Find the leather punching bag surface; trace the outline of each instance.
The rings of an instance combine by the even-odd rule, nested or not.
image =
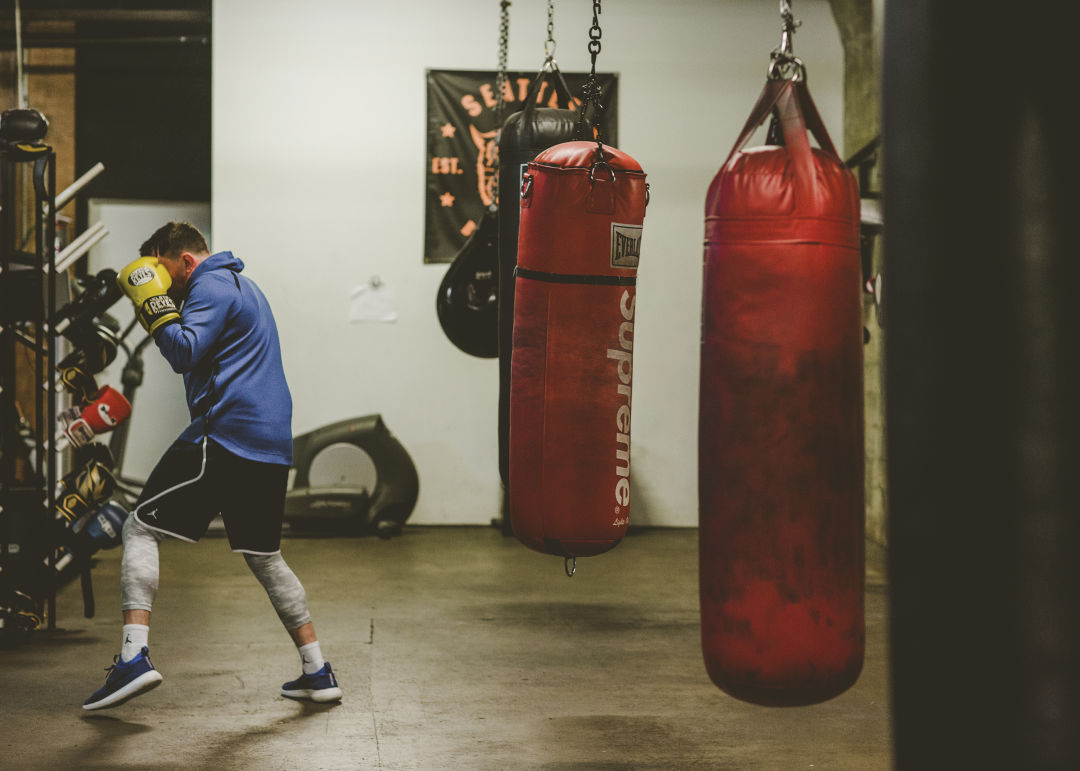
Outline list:
[[[515,536],[533,550],[570,557],[590,556],[612,549],[626,533],[630,511],[630,428],[636,275],[647,192],[644,173],[634,158],[604,145],[602,163],[597,163],[598,143],[581,141],[559,144],[540,154],[528,167],[522,185],[510,400],[510,515]]]
[[[498,419],[500,475],[505,486],[509,481],[509,420],[512,335],[514,320],[514,269],[517,263],[519,223],[518,195],[525,167],[542,151],[554,145],[573,140],[579,113],[566,109],[536,106],[536,97],[547,73],[541,72],[530,87],[523,109],[506,119],[499,138],[499,186],[501,203],[499,213],[498,353],[500,364],[499,414]],[[557,81],[566,93],[570,93],[561,74],[556,70]]]
[[[714,683],[731,696],[762,705],[809,705],[839,694],[855,682],[861,669],[864,643],[864,567],[862,321],[857,182],[837,156],[803,82],[769,80],[729,157],[709,187],[706,203],[699,430],[700,595],[703,651],[707,670]],[[782,129],[784,145],[742,149],[752,134],[775,109]],[[823,149],[810,148],[808,130]]]

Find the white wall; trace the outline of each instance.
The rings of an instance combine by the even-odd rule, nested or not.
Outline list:
[[[421,496],[411,523],[487,523],[498,511],[500,488],[497,466],[497,361],[466,356],[447,340],[437,322],[434,299],[446,265],[424,265],[425,69],[495,69],[498,0],[473,0],[384,3],[350,0],[218,0],[213,7],[213,249],[233,249],[268,296],[279,321],[286,369],[295,399],[294,433],[350,416],[379,412],[412,455],[420,472]],[[780,42],[778,4],[768,0],[621,0],[604,4],[602,48],[597,68],[620,73],[619,147],[640,161],[652,186],[638,280],[633,429],[634,524],[697,525],[696,441],[704,194],[764,84],[769,52]],[[795,52],[806,62],[814,98],[837,143],[842,139],[842,49],[827,1],[802,0],[794,10],[803,23],[794,39]],[[511,6],[509,69],[537,70],[542,62],[546,26],[545,3],[518,0]],[[591,3],[559,1],[555,10],[556,57],[563,71],[587,70]],[[349,292],[374,274],[395,289],[400,307],[397,323],[348,323]]]

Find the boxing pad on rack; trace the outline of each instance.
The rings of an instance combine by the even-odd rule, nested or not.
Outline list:
[[[498,422],[500,475],[505,485],[509,480],[509,442],[510,379],[515,287],[514,269],[517,264],[521,181],[527,164],[546,148],[573,140],[579,114],[574,110],[536,106],[536,101],[542,84],[549,75],[556,79],[556,85],[569,95],[571,91],[557,68],[550,72],[541,70],[531,85],[522,110],[509,116],[502,127],[499,140],[499,183],[498,264],[499,268],[498,297],[498,350],[500,377]]]
[[[123,394],[110,386],[104,386],[98,392],[89,404],[82,404],[61,412],[58,418],[62,428],[61,436],[66,437],[72,446],[79,447],[91,442],[95,436],[113,430],[131,415],[131,404]]]
[[[515,536],[531,549],[567,557],[596,555],[613,548],[626,533],[630,510],[630,431],[636,277],[647,194],[645,174],[635,160],[618,149],[578,140],[553,146],[529,164],[523,180],[516,276],[510,406],[509,410],[510,514]]]
[[[7,143],[24,143],[37,144],[42,142],[46,136],[49,124],[47,119],[39,110],[24,108],[11,108],[3,111],[0,115],[0,142]]]
[[[115,358],[120,345],[119,336],[119,326],[111,316],[104,314],[99,317],[85,318],[65,328],[64,335],[73,345],[74,350],[57,364],[58,370],[74,366],[87,375],[96,375],[105,369]]]
[[[836,153],[803,81],[769,81],[729,156],[710,186],[706,201],[699,428],[700,593],[703,653],[710,678],[726,693],[762,705],[798,705],[818,702],[842,692],[857,679],[862,664],[864,629],[862,306],[857,182]],[[784,145],[742,149],[753,133],[776,109]],[[816,136],[821,149],[811,148],[809,134]]]
[[[57,310],[54,323],[57,332],[66,336],[70,336],[67,330],[69,326],[76,326],[103,314],[124,295],[116,283],[117,272],[111,269],[103,269],[95,275],[87,275],[75,280],[83,289],[75,298]]]
[[[71,526],[73,537],[71,541],[72,551],[82,557],[88,557],[103,549],[112,549],[121,544],[123,526],[129,514],[121,505],[111,501],[103,504],[95,511],[87,512]]]
[[[92,460],[70,472],[62,478],[58,484],[55,499],[55,519],[71,524],[77,521],[94,507],[109,498],[116,489],[116,481],[109,467],[97,460]]]

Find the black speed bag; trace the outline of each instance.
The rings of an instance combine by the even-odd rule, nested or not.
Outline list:
[[[489,209],[484,214],[477,228],[469,237],[452,263],[439,287],[436,305],[439,322],[444,332],[453,344],[466,353],[483,358],[493,358],[499,355],[498,336],[498,217]]]

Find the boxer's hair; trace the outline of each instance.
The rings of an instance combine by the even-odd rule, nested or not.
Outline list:
[[[153,233],[141,246],[139,252],[140,256],[152,256],[176,258],[183,252],[191,252],[195,254],[207,254],[209,250],[204,236],[196,227],[186,222],[169,222]]]

